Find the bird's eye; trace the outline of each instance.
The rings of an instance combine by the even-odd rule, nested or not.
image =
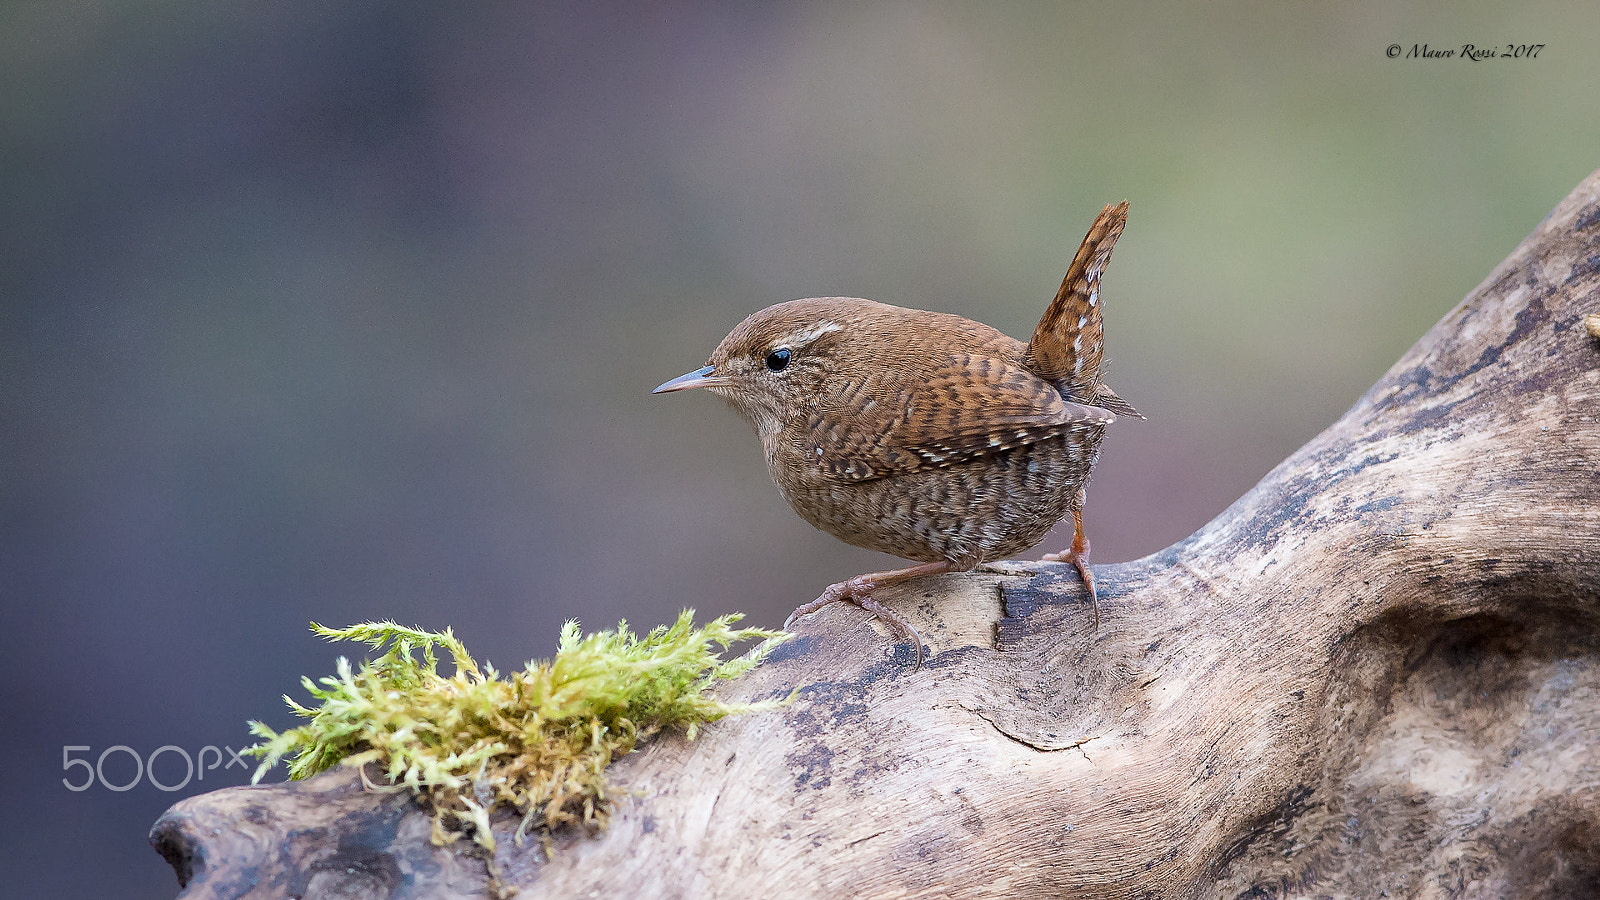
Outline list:
[[[778,348],[769,353],[764,360],[766,367],[773,372],[779,372],[786,368],[790,361],[791,357],[791,351],[786,348]]]

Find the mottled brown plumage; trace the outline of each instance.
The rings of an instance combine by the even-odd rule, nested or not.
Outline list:
[[[1098,283],[1126,219],[1127,202],[1102,210],[1028,345],[961,316],[901,308],[855,298],[814,298],[779,303],[749,316],[722,341],[704,367],[659,386],[656,393],[702,386],[723,397],[751,422],[761,440],[770,473],[786,500],[808,523],[855,545],[923,563],[906,569],[864,575],[829,587],[819,599],[796,610],[791,620],[829,602],[846,599],[874,612],[913,642],[920,663],[921,639],[905,620],[871,598],[874,587],[920,575],[961,571],[1029,549],[1070,511],[1076,526],[1072,549],[1055,558],[1074,562],[1095,600],[1081,520],[1083,493],[1105,429],[1115,415],[1139,415],[1099,380],[1103,345]]]

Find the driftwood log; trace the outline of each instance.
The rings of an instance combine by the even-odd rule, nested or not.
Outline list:
[[[769,663],[725,690],[744,699],[801,692],[782,710],[724,720],[692,742],[668,735],[613,767],[617,811],[607,832],[556,834],[549,859],[536,840],[518,848],[506,823],[495,862],[522,897],[1095,897],[1574,897],[1600,894],[1600,318],[1600,240],[1600,172],[1594,173],[1342,418],[1195,535],[1142,561],[1096,567],[1102,619],[1097,631],[1069,566],[1017,563],[919,582],[886,597],[922,630],[933,654],[922,671],[854,606],[826,607]],[[366,793],[348,770],[301,783],[225,790],[180,802],[156,824],[151,840],[176,868],[186,897],[481,897],[487,884],[483,859],[430,844],[428,815],[405,796]]]

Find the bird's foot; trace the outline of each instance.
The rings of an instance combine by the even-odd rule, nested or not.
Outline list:
[[[1080,554],[1070,550],[1059,553],[1048,553],[1041,556],[1041,562],[1067,562],[1072,564],[1079,573],[1088,592],[1093,616],[1093,626],[1097,631],[1099,623],[1099,617],[1096,590],[1093,577],[1087,561],[1087,553]]]
[[[883,586],[923,575],[942,574],[952,570],[948,563],[926,563],[904,569],[862,575],[829,586],[817,599],[794,610],[785,622],[784,629],[790,628],[794,621],[830,603],[843,601],[854,604],[871,613],[894,631],[902,638],[911,642],[915,650],[916,658],[913,671],[919,669],[923,658],[920,634],[902,615],[877,601],[872,595],[875,590]]]
[[[1043,562],[1067,562],[1072,564],[1079,573],[1088,592],[1093,614],[1093,628],[1098,631],[1099,619],[1097,596],[1093,576],[1088,564],[1090,544],[1083,530],[1081,511],[1074,509],[1075,530],[1071,548],[1059,553],[1047,553],[1040,558]],[[1082,504],[1082,492],[1079,494],[1079,509]]]

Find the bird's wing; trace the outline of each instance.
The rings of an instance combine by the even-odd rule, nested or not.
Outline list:
[[[1103,427],[1114,418],[1109,410],[1066,401],[1057,389],[1019,364],[989,354],[956,352],[941,364],[912,370],[888,366],[861,380],[838,382],[820,393],[810,413],[803,451],[830,477],[845,481],[861,481],[932,467],[947,466],[1057,436],[1082,427]]]
[[[1094,398],[1094,405],[1110,410],[1117,415],[1145,420],[1145,416],[1125,400],[1118,395],[1107,385],[1102,382],[1096,386],[1096,392]]]

